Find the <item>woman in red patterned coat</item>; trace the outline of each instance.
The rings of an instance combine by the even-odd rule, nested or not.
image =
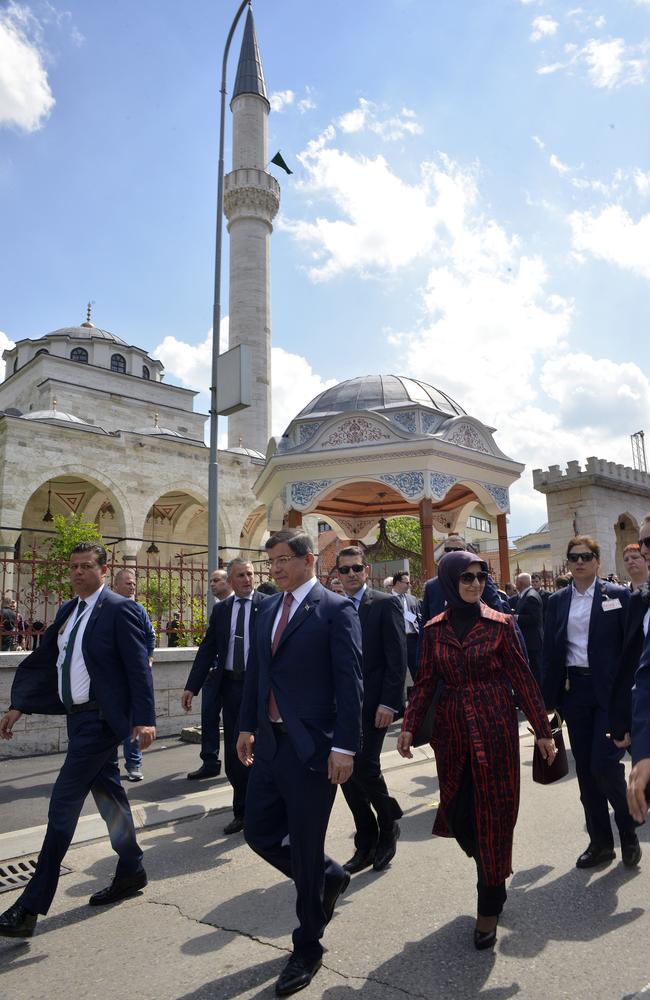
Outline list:
[[[506,898],[505,881],[512,871],[512,844],[519,803],[519,731],[512,689],[534,730],[543,757],[551,764],[556,752],[541,693],[521,651],[512,616],[494,611],[481,602],[488,566],[469,551],[456,551],[442,557],[438,577],[447,603],[446,610],[426,624],[421,664],[397,744],[401,756],[410,758],[413,735],[422,723],[440,681],[443,690],[435,712],[432,740],[440,785],[440,803],[433,829],[434,834],[455,837],[464,851],[475,859],[478,873],[477,921],[473,939],[478,950],[495,946],[497,922]]]

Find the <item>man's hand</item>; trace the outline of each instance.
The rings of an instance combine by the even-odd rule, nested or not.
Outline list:
[[[156,728],[153,726],[144,726],[141,725],[133,727],[131,738],[132,742],[138,740],[140,750],[142,751],[148,748],[153,742],[156,736]]]
[[[354,756],[331,750],[328,760],[328,777],[332,784],[344,784],[352,775],[354,764]]]
[[[194,693],[186,689],[183,692],[181,696],[181,705],[183,709],[187,712],[191,711],[192,704]]]
[[[22,715],[21,711],[14,709],[9,709],[0,721],[0,738],[8,740],[13,738],[13,727],[14,725]]]
[[[617,748],[622,749],[627,749],[631,744],[631,737],[629,732],[626,732],[624,736],[623,740],[617,740],[612,737],[614,743]]]
[[[380,729],[387,728],[393,721],[395,713],[390,709],[379,706],[376,711],[374,723],[375,727]]]
[[[253,746],[255,739],[253,733],[244,732],[240,732],[236,746],[236,752],[241,763],[245,766],[250,767],[254,762]]]
[[[632,768],[629,776],[627,794],[627,799],[629,811],[633,819],[638,823],[644,823],[648,812],[648,803],[645,796],[645,791],[650,779],[650,758],[642,758]]]
[[[413,733],[408,731],[403,731],[398,735],[397,748],[399,755],[408,759],[412,759],[413,755],[410,749],[413,741]]]

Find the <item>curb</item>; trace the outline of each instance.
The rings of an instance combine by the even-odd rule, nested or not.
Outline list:
[[[230,810],[232,803],[232,789],[228,784],[219,788],[190,793],[159,802],[131,804],[136,831]],[[0,864],[40,852],[47,825],[41,825],[0,834]],[[413,756],[412,760],[403,759],[395,749],[381,754],[381,770],[385,773],[407,766],[434,760],[434,752],[429,744],[412,749]],[[80,817],[72,842],[72,846],[107,837],[106,825],[98,813]],[[529,735],[523,723],[520,727],[520,739]]]

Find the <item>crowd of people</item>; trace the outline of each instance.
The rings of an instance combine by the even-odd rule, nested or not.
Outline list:
[[[265,543],[273,584],[257,585],[254,565],[242,556],[210,574],[215,605],[180,698],[187,713],[201,693],[201,763],[188,780],[215,779],[221,772],[221,753],[232,792],[232,815],[223,834],[243,834],[250,848],[296,884],[298,925],[293,934],[293,952],[276,984],[276,995],[289,996],[308,984],[321,966],[323,933],[352,877],[368,867],[381,874],[396,856],[403,811],[381,772],[381,753],[388,727],[402,717],[397,751],[408,759],[415,744],[432,743],[441,793],[432,833],[455,839],[477,868],[477,903],[473,942],[478,951],[493,948],[512,864],[512,846],[519,805],[519,713],[529,719],[542,760],[552,765],[557,751],[547,712],[566,720],[589,841],[575,863],[580,870],[608,864],[616,857],[610,805],[625,866],[635,868],[642,858],[636,827],[645,820],[650,773],[649,516],[641,527],[639,544],[627,546],[624,556],[632,587],[601,578],[599,544],[587,535],[569,539],[566,555],[571,575],[548,593],[539,574],[519,573],[510,594],[498,589],[486,563],[459,534],[447,538],[436,578],[426,582],[420,602],[410,592],[410,575],[404,570],[385,580],[383,590],[372,589],[365,547],[353,544],[340,549],[327,587],[318,581],[312,539],[301,528],[278,531]],[[0,936],[29,938],[54,899],[60,868],[88,793],[92,794],[119,859],[112,883],[89,898],[93,907],[118,902],[139,893],[148,883],[127,797],[120,781],[117,749],[122,742],[128,779],[142,780],[142,753],[156,737],[152,665],[156,638],[145,610],[136,600],[136,577],[131,569],[119,570],[108,589],[106,551],[92,541],[75,546],[69,559],[73,596],[16,671],[9,709],[0,720],[0,737],[9,740],[22,713],[66,714],[70,744],[51,796],[46,835],[32,880],[0,919]],[[349,812],[355,851],[342,865],[323,852],[328,822],[339,783]],[[633,764],[627,789],[622,759],[629,751]]]

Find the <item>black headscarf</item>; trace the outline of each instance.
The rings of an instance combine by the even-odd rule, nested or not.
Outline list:
[[[479,558],[477,554],[463,550],[458,550],[444,555],[439,564],[438,577],[443,595],[450,613],[450,621],[458,639],[462,641],[475,622],[480,616],[480,602],[472,603],[463,600],[459,592],[460,575],[472,564],[478,563],[483,571],[488,572],[488,564]]]

